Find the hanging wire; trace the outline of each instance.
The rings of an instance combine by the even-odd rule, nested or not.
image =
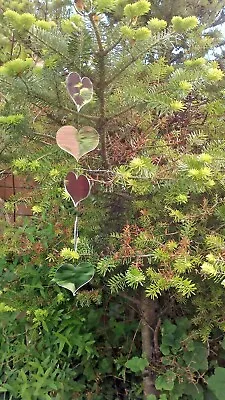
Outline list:
[[[81,29],[80,32],[79,52],[79,74],[81,77],[82,71],[82,62],[83,44],[83,29]],[[79,239],[78,222],[78,215],[77,213],[75,218],[74,225],[74,249],[76,253]],[[80,116],[79,111],[78,109],[77,119],[78,131],[80,127]]]
[[[74,248],[75,252],[77,252],[78,240],[79,240],[78,225],[78,215],[76,215],[74,225]]]
[[[81,77],[82,73],[82,61],[83,45],[83,30],[81,27],[80,33],[79,50],[79,74]],[[77,119],[78,127],[78,131],[80,127],[80,118],[79,111],[81,110],[78,110]]]

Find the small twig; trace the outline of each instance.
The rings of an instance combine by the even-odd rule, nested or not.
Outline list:
[[[55,149],[54,150],[43,155],[36,159],[36,161],[38,161],[48,156],[49,155],[51,155],[58,150],[57,148]]]
[[[37,138],[33,137],[32,139],[36,141],[38,140],[39,142],[49,146],[52,146],[54,144],[44,141],[45,140],[40,140]]]
[[[155,254],[144,254],[146,255],[142,254],[144,255],[134,254],[136,255],[122,256],[120,257],[123,258],[128,258],[126,259],[133,258],[131,259],[135,258],[136,259],[141,258],[145,258],[153,256]]]
[[[36,117],[34,117],[32,123],[33,121],[33,125],[34,123],[38,117],[42,114],[42,110],[41,110],[37,113],[38,114],[34,116]]]
[[[107,122],[108,122],[126,113],[136,107],[136,104],[133,105],[128,107],[122,110],[118,113],[113,115],[111,115],[108,117],[107,118]]]
[[[141,322],[140,320],[137,328],[132,339],[132,340],[131,346],[127,357],[127,361],[130,357],[130,356],[133,346],[135,339],[140,328]]]
[[[62,106],[62,110],[66,111],[70,113],[72,113],[78,115],[80,116],[78,117],[83,117],[83,118],[95,121],[98,121],[99,119],[99,117],[91,115],[85,114],[79,112],[79,114],[75,109],[71,109],[69,108],[64,106],[63,108]]]
[[[55,137],[47,134],[44,134],[35,132],[34,134],[38,136],[49,138],[53,139],[54,141],[55,139]]]
[[[14,31],[13,33],[12,31],[12,38],[11,36],[12,39],[11,40],[12,44],[11,42],[10,56],[10,60],[12,60],[14,47],[15,41]]]
[[[3,145],[3,147],[0,151],[0,155],[3,153],[6,148],[10,149],[9,148],[8,144],[7,143],[4,147]]]
[[[120,36],[117,41],[110,46],[104,50],[104,54],[105,56],[110,52],[119,44],[122,39],[122,36]]]
[[[158,340],[159,336],[159,332],[161,324],[161,318],[159,318],[157,324],[155,328],[153,339],[154,345],[154,350],[156,358],[159,359],[160,357],[161,352],[160,354],[160,352]]]
[[[125,193],[121,192],[118,192],[114,191],[115,194],[128,200],[130,200],[134,197],[130,194],[128,193],[123,192]]]
[[[107,169],[95,169],[97,170],[89,169],[85,169],[84,167],[83,171],[85,171],[89,173],[93,173],[100,174],[102,173],[103,174],[105,173],[115,175],[115,172],[112,171]]]
[[[124,293],[120,293],[120,296],[139,306],[140,308],[141,302],[137,299],[132,297]]]
[[[1,92],[0,93],[0,97],[2,97],[5,101],[5,102],[9,104],[9,102],[6,96]]]

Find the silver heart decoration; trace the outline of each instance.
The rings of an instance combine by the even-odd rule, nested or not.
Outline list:
[[[79,74],[75,72],[71,72],[68,76],[66,80],[66,84],[68,92],[71,98],[75,104],[77,108],[78,113],[82,107],[89,102],[90,102],[93,96],[93,85],[91,81],[88,77],[83,77],[82,80]]]

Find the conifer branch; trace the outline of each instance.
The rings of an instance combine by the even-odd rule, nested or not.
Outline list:
[[[128,68],[134,63],[140,59],[141,57],[146,55],[146,48],[142,51],[141,51],[136,55],[131,55],[132,58],[118,71],[107,81],[106,82],[106,87],[110,85],[115,80],[124,72],[125,72],[127,68]],[[163,40],[167,40],[166,39],[167,36],[168,38],[173,35],[172,34],[171,32],[167,32],[166,35],[162,36],[156,37],[155,42],[152,43],[152,46],[154,46],[158,44]]]
[[[97,25],[94,19],[94,14],[90,14],[89,17],[91,23],[95,34],[99,49],[99,52],[103,54],[101,55],[104,55],[104,50],[103,45],[101,39],[100,33]]]
[[[60,55],[61,57],[65,59],[69,62],[71,62],[71,59],[67,56],[64,54],[63,54],[58,50],[57,50],[48,43],[47,43],[42,39],[36,35],[32,32],[31,31],[27,31],[27,33],[33,37],[35,39],[46,46],[55,53]],[[21,36],[20,38],[27,47],[29,48],[29,46],[28,46],[26,41],[22,40]],[[33,49],[31,48],[30,48],[31,50]]]
[[[138,105],[136,104],[134,104],[130,106],[126,108],[125,108],[119,112],[113,115],[111,115],[107,118],[107,122],[108,121],[114,120],[113,119],[118,117],[128,112],[129,111],[130,111]]]
[[[70,113],[76,114],[74,115],[81,117],[82,117],[89,120],[98,121],[99,119],[99,117],[92,115],[84,114],[79,112],[79,114],[77,111],[64,106],[63,105],[62,110],[69,112]]]
[[[104,50],[104,54],[105,56],[113,50],[114,50],[117,45],[121,42],[122,38],[122,36],[120,36],[118,40],[110,46]]]
[[[213,28],[223,24],[225,21],[225,11],[223,8],[222,11],[217,16],[215,20],[210,26],[209,28]]]
[[[130,66],[140,58],[141,54],[137,55],[139,56],[133,57],[132,58],[132,59],[128,61],[130,62],[128,62],[118,71],[107,81],[106,82],[106,87],[110,85],[113,82]]]

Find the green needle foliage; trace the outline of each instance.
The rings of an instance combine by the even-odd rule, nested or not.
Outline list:
[[[16,193],[5,203],[5,212],[9,214],[24,202],[32,208],[33,216],[28,220],[19,220],[13,225],[1,222],[2,245],[0,251],[1,290],[0,297],[2,314],[10,316],[15,332],[3,321],[1,325],[2,334],[3,368],[0,387],[6,398],[27,400],[40,399],[120,399],[203,400],[204,394],[222,400],[223,355],[217,358],[225,326],[223,314],[225,277],[224,248],[225,237],[224,180],[225,152],[224,134],[225,88],[224,74],[218,59],[211,54],[221,43],[221,33],[206,29],[218,15],[220,3],[213,1],[210,18],[191,15],[181,4],[179,16],[160,13],[166,2],[132,1],[80,0],[75,2],[63,1],[21,3],[2,1],[0,18],[2,51],[0,63],[0,80],[1,170],[10,169],[15,174],[34,179],[36,187],[25,196]],[[98,149],[77,162],[57,147],[54,136],[62,125],[93,126],[99,133],[100,141]],[[86,174],[93,183],[92,194],[79,208],[79,240],[77,252],[73,251],[72,230],[75,216],[74,207],[64,190],[63,180],[70,169],[77,174]],[[95,268],[95,277],[73,297],[67,290],[57,286],[54,279],[60,266],[69,264],[76,276],[76,265],[90,265]],[[66,91],[65,78],[70,71],[91,78],[94,89],[93,98],[78,114]],[[68,287],[64,274],[63,287]]]

